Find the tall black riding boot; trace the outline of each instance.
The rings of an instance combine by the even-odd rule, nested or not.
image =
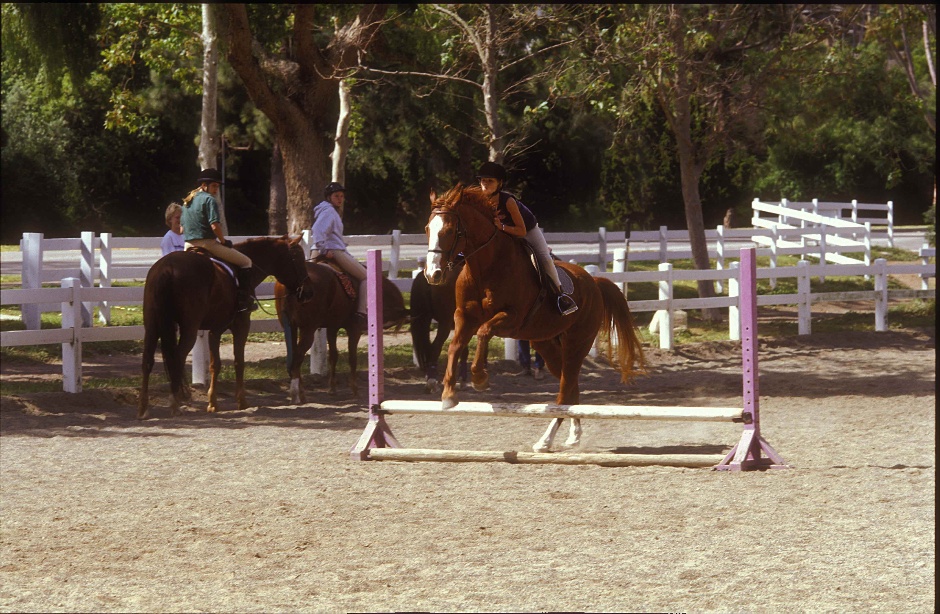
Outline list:
[[[238,268],[237,273],[238,287],[237,294],[236,311],[240,312],[245,311],[255,311],[257,308],[256,299],[254,295],[254,288],[251,282],[251,268]]]

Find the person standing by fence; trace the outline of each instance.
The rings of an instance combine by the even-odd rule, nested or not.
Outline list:
[[[532,368],[533,360],[530,354],[530,342],[527,340],[517,340],[518,354],[518,360],[523,369],[523,375],[531,375],[537,380],[543,379],[544,375],[544,360],[538,352],[534,352],[534,371]]]
[[[174,251],[183,251],[185,248],[185,242],[181,225],[182,206],[179,203],[173,202],[167,208],[165,212],[165,220],[169,229],[161,241],[161,251],[164,256]]]
[[[252,262],[249,257],[232,248],[232,242],[226,239],[222,231],[220,214],[217,200],[219,189],[223,182],[222,174],[216,169],[211,168],[202,170],[197,181],[198,187],[184,198],[181,221],[187,248],[193,246],[201,248],[218,258],[237,267],[236,274],[238,284],[237,311],[254,311],[257,307],[250,278]]]

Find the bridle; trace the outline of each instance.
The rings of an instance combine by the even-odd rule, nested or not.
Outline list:
[[[466,255],[461,252],[457,252],[455,259],[453,255],[461,238],[467,241],[468,236],[464,228],[460,215],[454,210],[439,208],[434,208],[431,215],[452,215],[456,217],[457,221],[457,229],[454,242],[451,248],[447,251],[440,249],[429,249],[427,253],[437,253],[441,254],[443,258],[447,260],[447,267],[448,271],[453,270],[455,267],[464,263],[473,255],[485,247],[495,238],[499,231],[494,228],[493,233],[486,241]]]
[[[288,244],[288,255],[295,268],[299,282],[295,288],[289,290],[301,304],[312,300],[312,296],[305,301],[302,297],[303,293],[304,283],[308,277],[305,262],[302,251],[300,253],[301,258],[296,258],[293,252],[294,247],[300,250],[299,246]],[[264,274],[264,278],[268,277],[270,273],[260,266],[253,263],[253,267],[258,269]],[[259,301],[258,306],[269,315],[276,315],[266,311]]]

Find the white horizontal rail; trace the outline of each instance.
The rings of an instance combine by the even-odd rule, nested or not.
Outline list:
[[[380,406],[382,412],[390,414],[418,414],[519,417],[550,418],[621,419],[655,420],[710,421],[726,422],[742,419],[742,408],[706,407],[617,406],[595,405],[512,404],[507,403],[462,402],[449,409],[441,409],[441,401],[411,401],[391,400],[382,402]]]

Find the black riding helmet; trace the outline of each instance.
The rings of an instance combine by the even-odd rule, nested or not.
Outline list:
[[[335,182],[330,182],[324,189],[324,200],[329,201],[330,196],[334,193],[339,192],[345,192],[345,188],[339,183]]]
[[[489,161],[482,163],[477,174],[477,179],[484,178],[493,178],[500,182],[505,181],[506,175],[506,171],[504,167],[497,163]]]
[[[224,184],[223,178],[221,172],[214,168],[208,168],[203,170],[202,170],[196,181],[197,185],[201,185],[205,183],[215,183]]]

